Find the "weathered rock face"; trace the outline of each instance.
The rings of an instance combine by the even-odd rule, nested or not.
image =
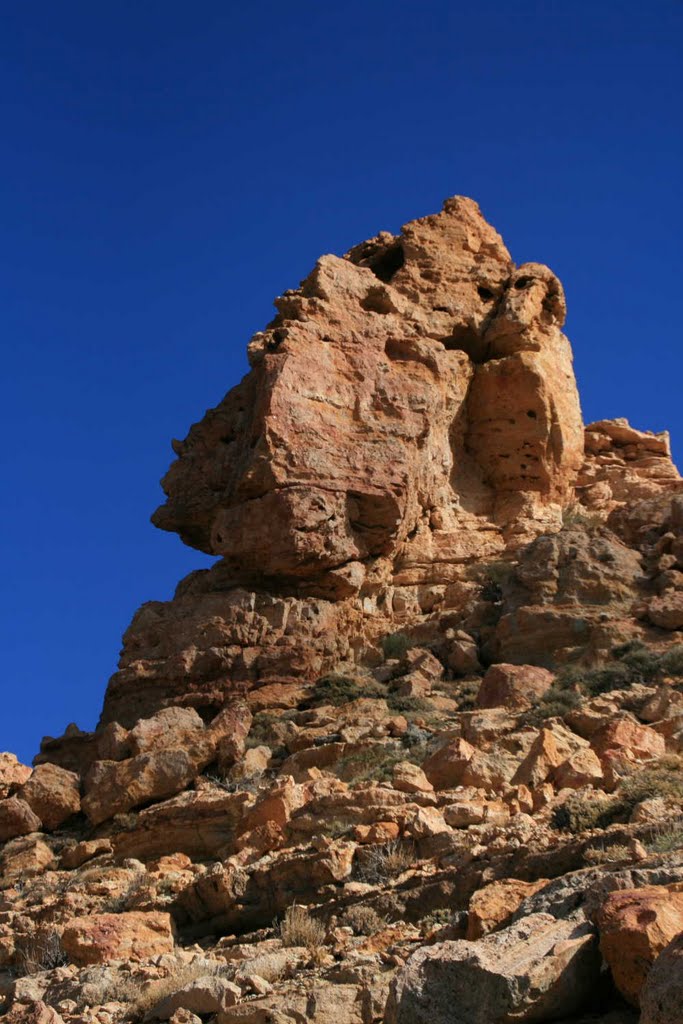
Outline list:
[[[441,212],[355,247],[343,258],[324,256],[300,288],[277,300],[278,317],[250,343],[251,373],[175,447],[178,457],[164,481],[167,499],[154,521],[219,560],[180,582],[173,600],[144,604],[130,626],[97,730],[44,739],[34,770],[0,754],[0,1014],[7,1020],[63,1020],[65,1024],[104,1024],[161,1017],[186,1024],[213,1013],[218,1024],[335,1024],[548,1021],[585,1024],[584,1009],[612,1024],[636,1024],[620,993],[666,1022],[678,988],[667,983],[654,958],[681,925],[680,887],[683,882],[683,642],[683,484],[670,460],[667,437],[637,431],[620,419],[582,427],[559,283],[550,270],[535,263],[517,267],[472,201],[456,197]],[[600,970],[598,939],[612,971]]]
[[[240,687],[309,679],[342,661],[371,662],[379,638],[405,619],[447,614],[463,606],[471,590],[466,567],[559,523],[562,505],[573,499],[573,487],[583,461],[583,431],[569,345],[561,332],[565,309],[561,285],[548,268],[532,263],[516,269],[500,238],[470,199],[448,199],[442,213],[409,223],[398,237],[383,234],[340,257],[324,256],[300,288],[277,299],[277,318],[249,344],[252,372],[174,448],[179,456],[164,480],[168,500],[153,516],[158,527],[177,531],[185,542],[223,558],[213,570],[188,577],[171,603],[144,605],[126,635],[120,671],[110,683],[103,719],[130,723],[168,702],[217,707]]]

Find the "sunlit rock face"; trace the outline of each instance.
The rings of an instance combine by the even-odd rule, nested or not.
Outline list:
[[[212,569],[189,575],[170,602],[151,602],[139,610],[125,636],[119,670],[110,682],[103,718],[128,724],[168,704],[188,704],[209,716],[235,693],[246,693],[256,707],[261,690],[285,708],[324,671],[369,669],[380,659],[382,637],[399,629],[447,652],[454,630],[465,630],[475,653],[522,661],[524,644],[517,625],[533,602],[520,589],[493,614],[478,604],[483,566],[495,559],[513,559],[538,536],[559,531],[564,510],[580,498],[603,521],[629,503],[629,495],[654,496],[680,482],[664,437],[640,433],[617,421],[594,424],[585,439],[569,343],[561,331],[566,311],[562,286],[550,269],[534,262],[515,267],[500,237],[469,198],[447,199],[441,213],[410,222],[396,236],[383,232],[341,256],[323,256],[299,288],[276,299],[277,316],[248,343],[251,372],[174,447],[177,457],[163,481],[166,500],[152,520],[190,545],[220,558]],[[555,598],[561,627],[540,660],[552,666],[557,654],[607,644],[609,631],[574,626],[574,612]],[[558,570],[539,565],[539,578]]]
[[[475,202],[460,197],[448,200],[440,214],[409,223],[398,237],[383,234],[351,250],[344,258],[325,255],[299,289],[277,299],[278,317],[250,342],[251,373],[175,447],[179,456],[163,482],[168,498],[153,521],[201,550],[224,557],[239,577],[305,581],[342,594],[358,589],[374,559],[389,558],[388,575],[404,563],[457,562],[503,543],[498,529],[520,512],[546,520],[544,508],[566,500],[583,459],[583,432],[569,346],[561,331],[565,310],[561,284],[547,268],[531,263],[516,270],[498,234],[484,221]]]

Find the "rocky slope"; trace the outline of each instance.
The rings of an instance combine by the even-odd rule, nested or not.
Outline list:
[[[178,443],[154,522],[219,560],[180,582],[173,600],[143,605],[125,634],[119,669],[109,684],[98,729],[45,739],[32,769],[0,754],[0,1010],[8,1024],[104,1024],[148,1020],[229,1024],[494,1024],[515,1021],[594,1021],[669,1024],[681,1019],[683,894],[683,483],[671,461],[667,436],[634,430],[624,419],[582,424],[559,280],[542,264],[516,265],[473,201],[456,196],[442,211],[319,262],[300,288],[277,299],[277,317],[249,343],[251,372]]]

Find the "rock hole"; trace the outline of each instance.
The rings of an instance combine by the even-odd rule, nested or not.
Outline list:
[[[360,301],[360,305],[364,310],[381,314],[387,314],[393,311],[394,307],[390,296],[383,287],[370,288],[365,297]]]
[[[374,257],[369,260],[368,265],[375,275],[383,282],[389,282],[400,269],[404,266],[405,260],[404,250],[401,244],[397,243],[384,250]]]
[[[533,410],[528,410],[526,415],[530,418],[535,419],[537,418],[537,413]]]
[[[479,286],[477,289],[478,294],[482,301],[487,302],[493,300],[494,296],[494,292],[490,289],[484,286]]]
[[[521,277],[515,281],[514,286],[516,290],[522,290],[526,288],[533,282],[533,278],[529,277]]]

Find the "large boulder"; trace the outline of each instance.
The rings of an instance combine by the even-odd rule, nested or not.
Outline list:
[[[106,913],[71,919],[64,927],[61,941],[63,949],[73,963],[81,966],[106,963],[110,960],[144,959],[171,952],[174,947],[174,931],[171,916],[167,913],[154,911],[146,912],[133,911],[122,913]]]
[[[683,1024],[683,932],[666,946],[652,964],[640,993],[640,1003],[641,1013],[640,1024]]]
[[[0,799],[7,797],[12,792],[26,781],[31,774],[31,768],[21,763],[13,753],[3,752],[0,755]]]
[[[554,681],[554,675],[546,669],[530,665],[516,665],[500,663],[490,666],[483,678],[477,696],[477,705],[482,708],[504,707],[514,710],[521,710],[529,707],[546,693]]]
[[[590,924],[573,921],[559,921],[547,914],[536,914],[476,942],[461,940],[422,947],[412,956],[393,982],[386,1010],[385,1024],[508,1024],[513,1021],[545,1021],[568,1015],[590,1002],[600,972],[600,960],[596,939]]]
[[[81,808],[79,778],[75,773],[50,763],[36,765],[30,777],[19,791],[21,796],[42,821],[46,830],[54,830],[70,817],[79,812]]]
[[[41,830],[41,820],[24,800],[16,796],[13,796],[0,801],[0,842],[5,842],[12,839]]]
[[[600,949],[611,970],[615,984],[624,997],[634,1006],[639,1005],[641,991],[651,965],[666,946],[683,931],[683,883],[676,883],[670,886],[645,886],[639,889],[618,890],[609,894],[598,911],[596,920],[600,935]]]

